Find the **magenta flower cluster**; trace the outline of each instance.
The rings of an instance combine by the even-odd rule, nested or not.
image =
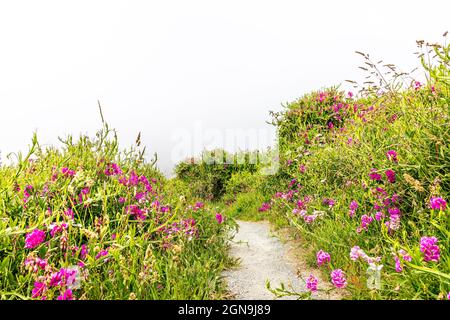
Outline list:
[[[326,263],[330,262],[331,260],[330,254],[322,250],[319,250],[316,255],[317,260],[317,264],[319,267]]]
[[[430,261],[438,262],[440,258],[440,249],[438,245],[437,246],[438,239],[435,237],[422,237],[420,241],[420,250],[423,254],[423,260],[427,262]]]
[[[355,215],[356,210],[357,210],[359,205],[357,204],[359,203],[355,201],[357,200],[353,200],[350,204],[348,214],[351,217],[349,218],[353,218]]]
[[[344,288],[347,286],[347,282],[345,274],[341,269],[336,269],[331,272],[331,280],[335,287],[339,289],[340,288]]]
[[[436,210],[446,210],[446,207],[447,203],[443,198],[439,197],[431,197],[429,206],[430,206],[431,209]]]
[[[397,155],[396,151],[392,150],[388,150],[390,151],[387,151],[386,156],[388,159],[389,160],[396,163],[398,162]]]
[[[32,249],[36,247],[42,243],[43,242],[44,242],[46,236],[44,231],[38,229],[34,229],[32,232],[27,234],[25,240],[25,248],[30,249]]]
[[[267,211],[271,209],[271,207],[270,203],[266,202],[265,203],[264,202],[258,210],[259,212],[263,212]]]
[[[317,292],[318,280],[314,275],[310,274],[308,278],[306,280],[306,288],[311,292]]]

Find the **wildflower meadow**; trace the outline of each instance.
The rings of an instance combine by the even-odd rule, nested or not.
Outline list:
[[[0,299],[64,300],[103,299],[226,299],[227,287],[221,273],[236,264],[229,253],[230,232],[236,228],[236,220],[268,220],[273,226],[286,228],[305,244],[307,264],[321,272],[321,279],[312,274],[303,280],[307,291],[298,294],[298,298],[309,299],[313,293],[321,290],[323,280],[346,299],[450,299],[450,46],[419,42],[420,60],[427,81],[420,81],[401,73],[393,65],[370,61],[368,54],[361,53],[369,81],[353,91],[344,91],[337,87],[319,89],[287,104],[281,112],[272,112],[270,121],[276,128],[279,169],[273,174],[261,174],[262,164],[250,162],[250,153],[243,153],[243,163],[187,161],[178,164],[173,178],[166,178],[155,166],[157,159],[145,160],[139,137],[130,149],[120,150],[116,133],[105,121],[95,137],[61,137],[62,148],[41,146],[35,134],[26,153],[11,154],[12,164],[3,164],[0,169]],[[267,289],[277,295],[289,294],[289,288],[272,283]]]

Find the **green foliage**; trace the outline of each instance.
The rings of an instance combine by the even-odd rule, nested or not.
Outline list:
[[[214,150],[212,151],[206,151],[201,155],[200,159],[192,159],[178,164],[175,169],[177,178],[189,184],[195,194],[205,199],[212,200],[218,200],[225,192],[226,184],[233,174],[237,172],[256,172],[258,168],[257,158],[255,154],[248,152],[234,154],[230,154],[222,150]],[[254,157],[256,161],[253,161]]]

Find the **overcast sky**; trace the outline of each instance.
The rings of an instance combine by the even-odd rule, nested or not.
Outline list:
[[[415,39],[438,41],[449,26],[450,1],[304,1],[264,0],[114,1],[45,1],[0,1],[0,150],[4,159],[7,152],[25,150],[36,129],[42,144],[58,144],[57,136],[83,133],[94,134],[101,124],[97,106],[97,98],[102,103],[106,120],[118,130],[122,146],[131,145],[140,130],[149,153],[158,152],[160,168],[169,174],[174,162],[190,155],[180,149],[180,133],[186,137],[196,131],[242,129],[261,130],[271,137],[269,145],[274,137],[274,130],[264,122],[269,119],[269,110],[281,110],[280,103],[290,101],[313,89],[343,83],[345,79],[359,79],[362,75],[358,67],[361,61],[355,50],[363,51],[397,65],[405,71],[417,67]]]

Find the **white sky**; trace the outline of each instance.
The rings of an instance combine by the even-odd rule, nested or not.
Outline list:
[[[273,129],[264,122],[269,119],[268,110],[280,110],[280,103],[290,101],[313,89],[343,83],[345,79],[357,79],[363,76],[357,67],[361,61],[355,50],[361,50],[409,71],[417,65],[415,40],[440,41],[443,33],[449,29],[450,1],[285,1],[281,0],[173,1],[61,1],[12,1],[1,0],[0,5],[0,150],[4,159],[7,152],[26,150],[33,131],[37,130],[41,144],[58,144],[57,135],[85,133],[93,134],[100,126],[97,99],[102,103],[106,120],[117,129],[123,146],[131,145],[140,130],[149,155],[155,151],[159,154],[159,167],[168,173],[173,164],[174,132],[182,130],[193,132],[195,124],[222,132],[227,129],[263,129],[273,134]]]

